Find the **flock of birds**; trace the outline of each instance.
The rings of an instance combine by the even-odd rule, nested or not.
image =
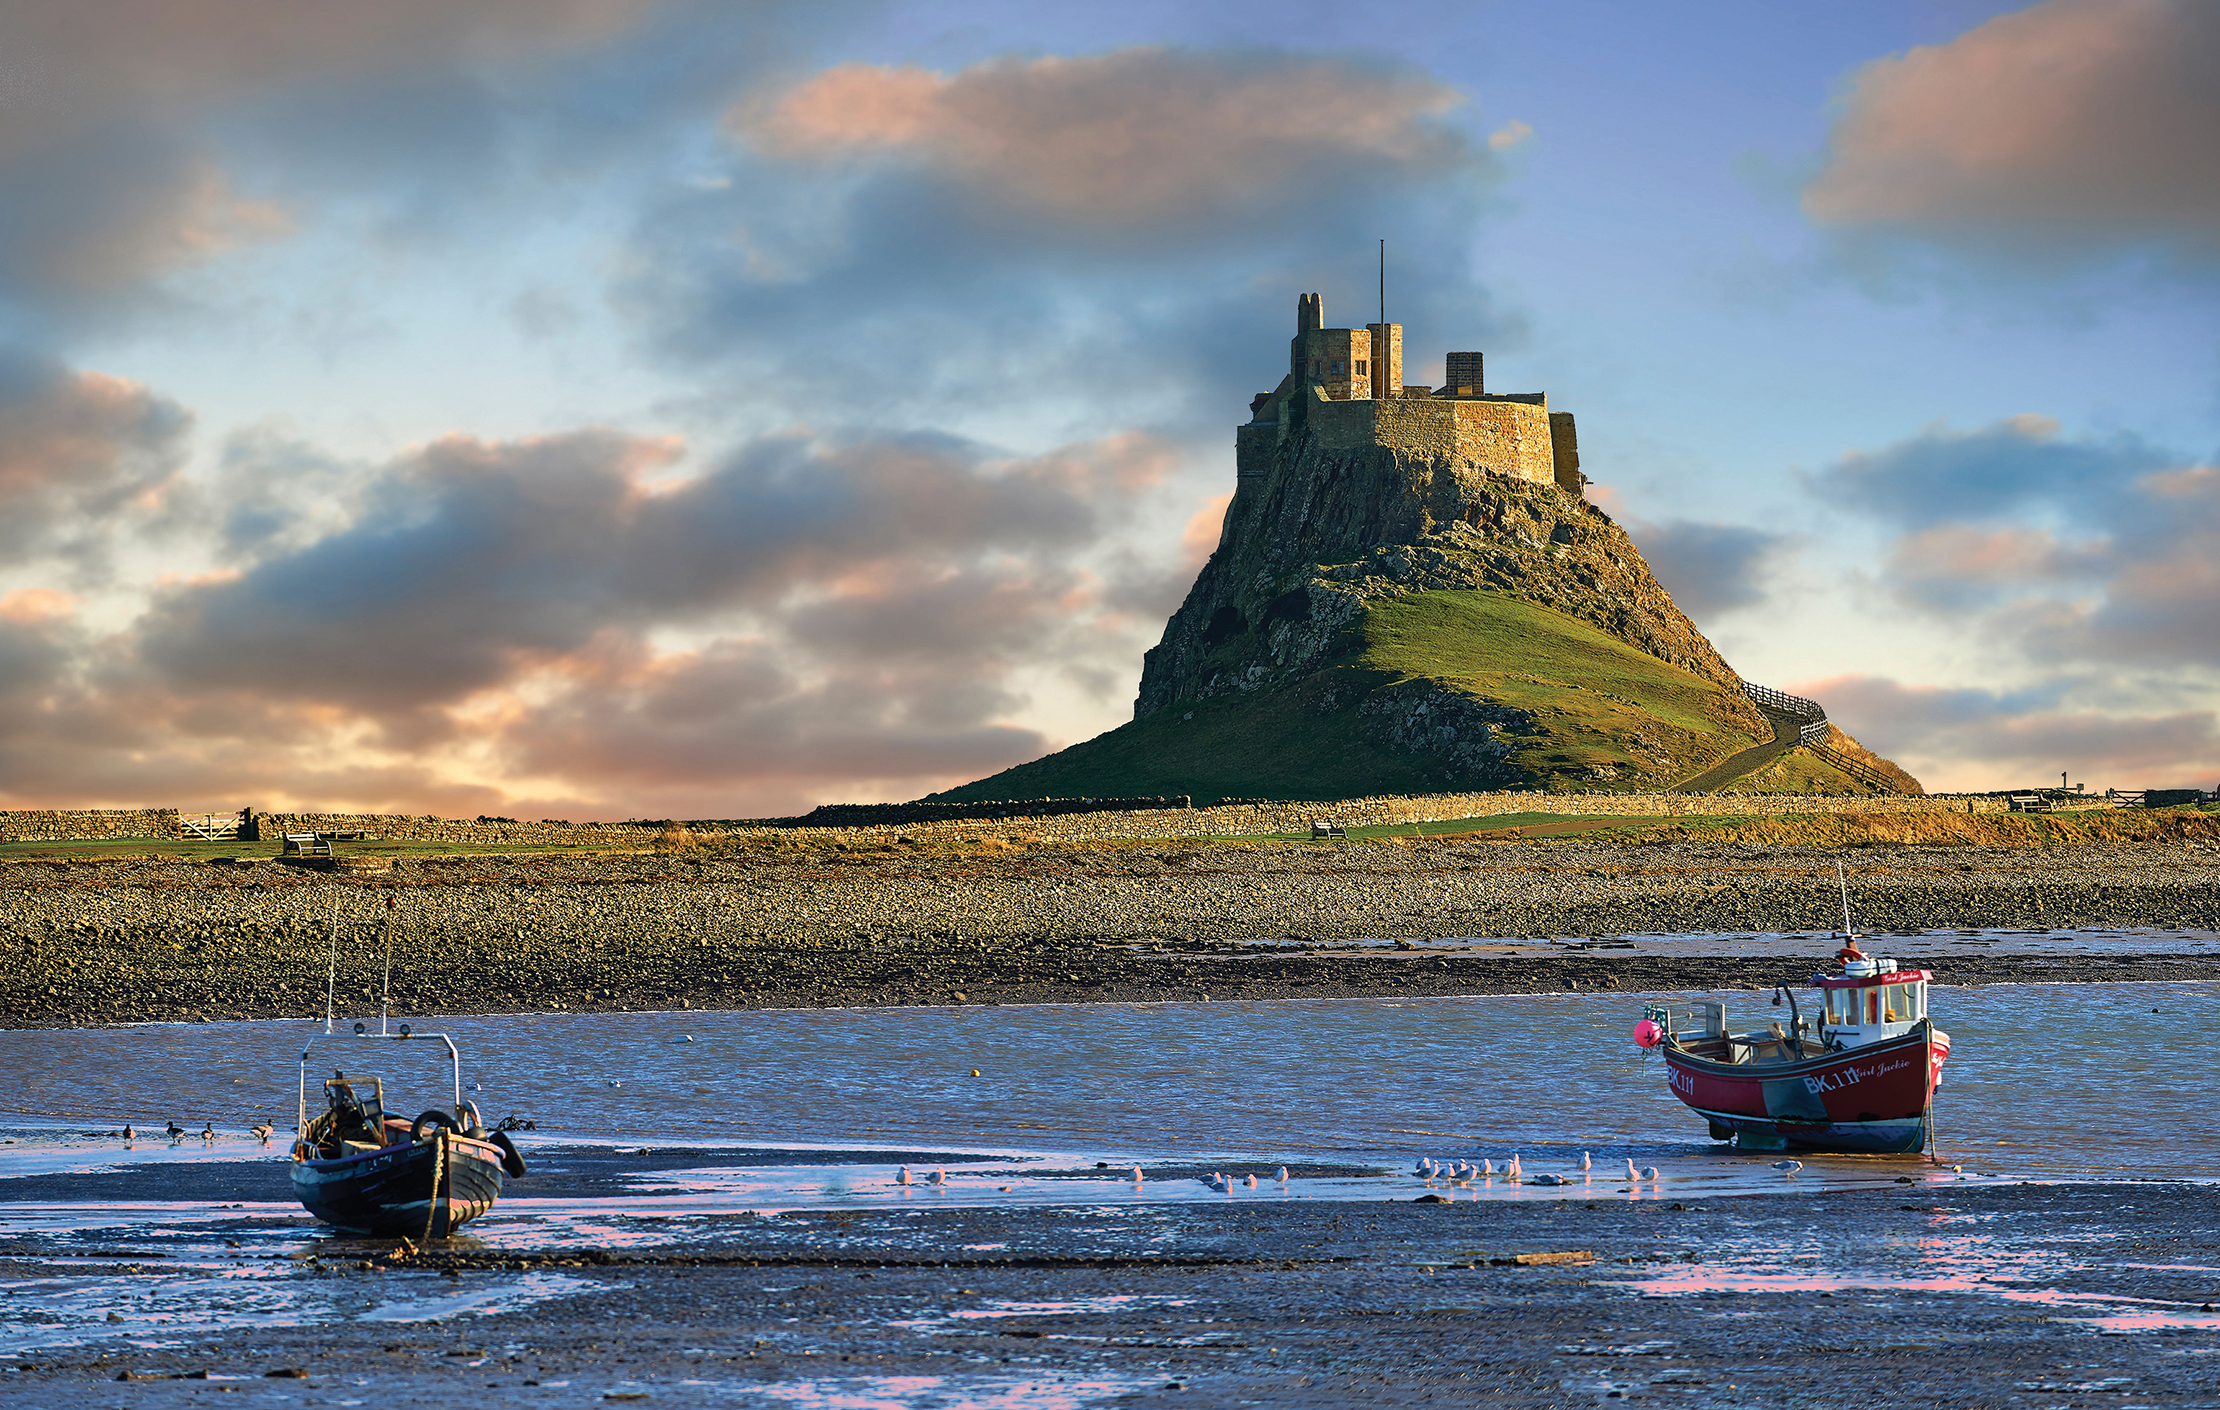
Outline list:
[[[1594,1177],[1594,1164],[1591,1152],[1583,1151],[1573,1174],[1545,1172],[1529,1176],[1523,1165],[1523,1153],[1514,1153],[1499,1171],[1492,1159],[1484,1158],[1475,1164],[1460,1158],[1449,1163],[1422,1156],[1414,1170],[1414,1175],[1430,1186],[1440,1183],[1455,1188],[1470,1188],[1476,1184],[1489,1184],[1499,1177],[1512,1184],[1525,1183],[1548,1186],[1590,1182]],[[1659,1183],[1663,1178],[1656,1167],[1639,1168],[1628,1158],[1625,1178],[1634,1186]]]
[[[1524,1170],[1521,1153],[1514,1153],[1499,1172],[1492,1159],[1484,1158],[1476,1165],[1462,1159],[1446,1163],[1422,1156],[1413,1173],[1431,1187],[1438,1182],[1457,1188],[1470,1188],[1476,1183],[1490,1183],[1499,1176],[1510,1183],[1529,1182],[1539,1185],[1567,1185],[1592,1181],[1594,1165],[1590,1152],[1583,1151],[1574,1174],[1540,1173],[1529,1177]],[[1253,1172],[1238,1180],[1215,1170],[1200,1181],[1213,1190],[1230,1193],[1238,1186],[1259,1189],[1260,1177]],[[1626,1177],[1632,1187],[1661,1184],[1663,1177],[1656,1166],[1637,1168],[1631,1158],[1625,1161]],[[1785,1177],[1793,1177],[1804,1167],[1802,1162],[1786,1158],[1770,1165]],[[894,1179],[898,1186],[911,1186],[919,1181],[909,1166],[902,1165]],[[933,1187],[949,1183],[944,1169],[935,1168],[922,1182]],[[1143,1169],[1137,1165],[1131,1169],[1131,1182],[1138,1187],[1146,1181]],[[1284,1189],[1291,1177],[1283,1165],[1276,1170],[1275,1181]]]
[[[163,1133],[172,1145],[181,1144],[191,1133],[188,1129],[177,1124],[174,1119],[167,1122]],[[262,1122],[248,1128],[250,1133],[262,1144],[266,1145],[270,1142],[274,1129],[272,1123]],[[211,1144],[217,1139],[217,1133],[211,1122],[205,1124],[197,1136],[205,1144]],[[140,1134],[133,1124],[128,1123],[122,1128],[121,1137],[127,1144],[140,1139]]]

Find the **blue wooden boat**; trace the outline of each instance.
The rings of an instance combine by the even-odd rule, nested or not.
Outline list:
[[[298,1121],[290,1179],[296,1196],[317,1219],[348,1232],[422,1240],[444,1238],[491,1209],[504,1190],[505,1180],[524,1175],[526,1165],[506,1132],[486,1129],[475,1105],[462,1097],[459,1052],[447,1034],[413,1034],[405,1024],[396,1034],[356,1035],[353,1043],[425,1043],[435,1039],[445,1045],[452,1077],[451,1106],[426,1109],[412,1119],[388,1113],[383,1078],[350,1075],[344,1069],[321,1081],[322,1109],[312,1118],[309,1111],[309,1063],[315,1039],[302,1052]]]

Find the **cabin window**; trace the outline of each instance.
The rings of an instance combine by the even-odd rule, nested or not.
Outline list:
[[[1879,986],[1862,990],[1865,996],[1866,1023],[1880,1023],[1881,997]]]

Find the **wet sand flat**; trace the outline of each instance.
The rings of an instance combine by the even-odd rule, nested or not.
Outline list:
[[[2208,1405],[2220,1400],[2220,1195],[2206,1185],[1977,1186],[1924,1171],[1900,1187],[1727,1198],[1632,1197],[1605,1184],[1590,1198],[1546,1203],[1203,1203],[1120,1210],[881,1210],[743,1218],[696,1246],[401,1253],[394,1246],[314,1239],[311,1256],[241,1251],[236,1262],[346,1307],[499,1306],[504,1288],[560,1277],[561,1292],[513,1309],[416,1321],[367,1314],[312,1325],[233,1328],[217,1336],[122,1335],[8,1358],[0,1395],[21,1404],[184,1405],[221,1391],[227,1404],[382,1403],[939,1406],[1486,1404],[1897,1405]],[[152,1258],[73,1256],[15,1237],[0,1245],[0,1269],[11,1284],[96,1275],[122,1306],[163,1275]]]

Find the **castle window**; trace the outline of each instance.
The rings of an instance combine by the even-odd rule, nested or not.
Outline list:
[[[1367,360],[1357,360],[1355,363],[1355,371],[1357,375],[1362,376],[1368,375],[1367,370],[1368,365]]]
[[[1331,370],[1334,375],[1339,376],[1343,374],[1344,370],[1344,362],[1337,360],[1333,362]]]

